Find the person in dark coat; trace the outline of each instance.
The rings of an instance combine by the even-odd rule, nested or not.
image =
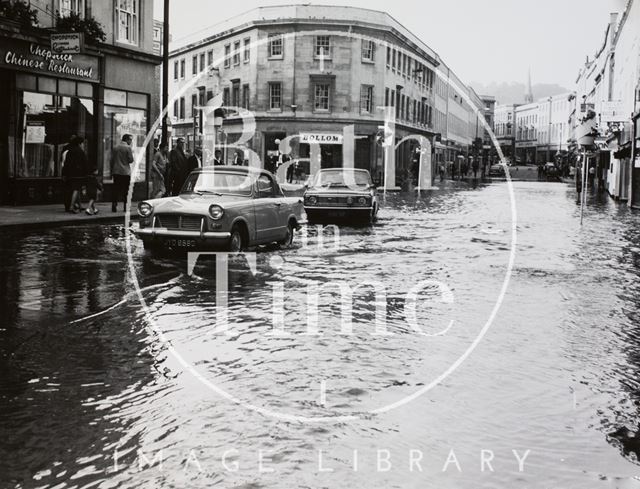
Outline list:
[[[221,159],[222,152],[218,149],[217,148],[214,152],[214,165],[222,165],[224,164]]]
[[[81,146],[84,141],[84,137],[76,136],[70,143],[65,158],[66,175],[70,182],[72,193],[70,201],[70,212],[77,213],[81,211],[80,196],[82,185],[86,183],[86,178],[88,171],[88,163],[87,158]]]
[[[167,192],[171,195],[178,195],[184,182],[183,177],[187,169],[187,157],[184,152],[184,138],[178,138],[176,145],[169,153],[169,159],[166,184]]]
[[[69,176],[68,172],[69,168],[65,163],[65,159],[68,151],[71,147],[71,142],[77,137],[74,133],[70,138],[68,143],[63,146],[61,153],[61,159],[62,165],[61,174],[63,185],[63,196],[64,202],[65,212],[71,212],[71,199],[73,191],[72,182]]]
[[[190,173],[194,170],[202,167],[202,150],[200,147],[196,147],[193,154],[188,157],[186,166],[184,174],[181,177],[182,183],[180,187],[184,184]]]

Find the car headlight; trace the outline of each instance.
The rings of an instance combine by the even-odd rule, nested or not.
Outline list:
[[[209,207],[209,213],[212,219],[217,220],[221,219],[224,215],[224,211],[222,207],[218,205],[214,204]]]
[[[317,197],[315,196],[309,196],[307,200],[307,203],[311,205],[315,205],[317,202]]]
[[[354,202],[354,201],[353,197],[349,196],[347,199],[347,203],[348,205],[352,205]]]
[[[143,201],[138,204],[138,214],[142,217],[148,217],[152,214],[153,210],[153,206],[149,203]]]
[[[364,197],[359,197],[358,199],[358,203],[361,205],[365,205],[367,201],[368,200]]]

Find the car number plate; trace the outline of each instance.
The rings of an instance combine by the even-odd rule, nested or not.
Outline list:
[[[196,246],[196,241],[189,239],[165,239],[163,244],[167,247],[174,248],[192,248]]]

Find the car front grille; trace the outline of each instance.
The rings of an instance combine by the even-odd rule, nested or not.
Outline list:
[[[158,214],[156,217],[156,221],[155,225],[158,227],[163,227],[169,229],[179,229],[193,231],[200,231],[201,229],[202,216],[192,215],[170,214]]]
[[[312,205],[324,207],[359,207],[369,205],[371,199],[367,198],[365,204],[361,204],[357,201],[361,196],[351,196],[353,200],[352,204],[349,204],[348,201],[349,196],[317,196],[317,202],[314,204],[310,204]]]

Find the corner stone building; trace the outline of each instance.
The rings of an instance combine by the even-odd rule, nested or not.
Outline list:
[[[259,158],[262,166],[272,169],[278,156],[278,142],[291,135],[291,155],[295,158],[320,158],[322,167],[342,166],[345,151],[354,151],[355,167],[368,169],[379,183],[383,178],[383,147],[376,143],[376,135],[384,123],[385,114],[381,107],[388,106],[395,119],[396,143],[410,135],[426,136],[435,148],[435,139],[441,140],[445,149],[450,135],[461,151],[467,149],[477,125],[467,114],[476,112],[458,94],[456,124],[446,124],[447,108],[440,112],[443,129],[436,130],[436,82],[445,83],[453,74],[441,61],[436,53],[386,13],[350,7],[297,5],[256,9],[223,25],[215,25],[215,32],[176,42],[170,54],[172,138],[184,137],[190,146],[205,143],[211,132],[202,121],[199,108],[218,94],[222,95],[224,105],[247,109],[255,118],[255,130],[247,141],[239,140],[244,121],[231,109],[221,125],[214,129],[216,147],[224,150],[225,162],[230,163],[238,156],[246,160],[245,151]],[[402,186],[415,162],[418,144],[415,140],[408,140],[397,147],[394,185]],[[348,147],[342,137],[344,126],[354,126],[355,148]],[[319,155],[312,155],[308,141],[322,140]]]
[[[87,157],[96,164],[105,186],[104,199],[109,199],[112,185],[109,163],[112,148],[126,132],[132,134],[134,154],[139,154],[150,126],[159,114],[159,87],[154,75],[161,58],[153,54],[153,0],[30,0],[30,7],[37,12],[38,25],[24,26],[14,19],[0,18],[0,112],[4,121],[0,126],[0,204],[63,203],[61,173],[63,148],[72,135],[84,136]],[[98,21],[107,36],[105,42],[86,42],[82,52],[58,58],[52,57],[50,35],[59,32],[56,19],[58,11],[63,18],[71,13]],[[151,151],[147,151],[136,184],[134,198],[145,198],[147,191],[147,163]]]

